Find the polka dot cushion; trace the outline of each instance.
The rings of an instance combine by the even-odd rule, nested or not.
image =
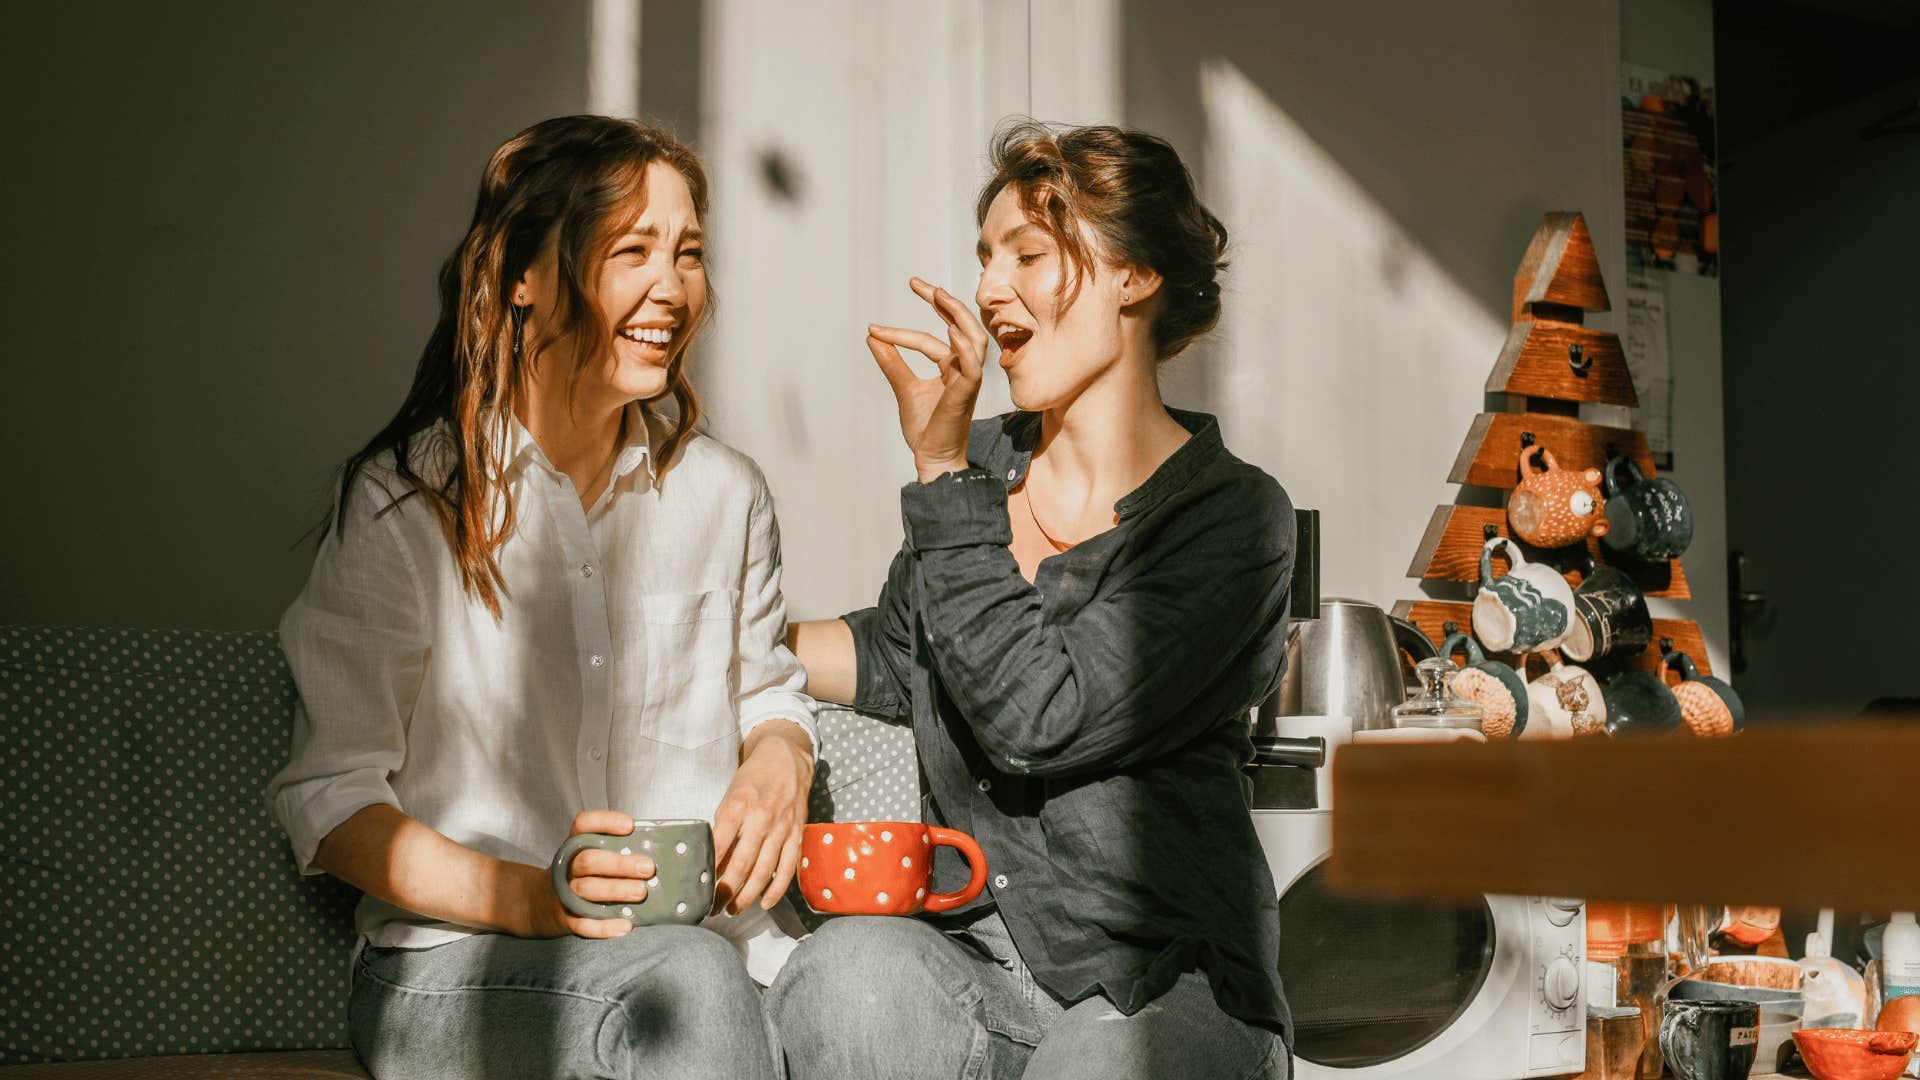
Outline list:
[[[258,1049],[330,1048],[346,1045],[344,1014],[353,891],[329,878],[300,879],[282,833],[265,812],[261,791],[287,754],[293,690],[273,634],[0,627],[0,776],[7,777],[0,870],[6,901],[6,1007],[0,1011],[0,1064]]]
[[[261,799],[264,784],[287,756],[294,691],[274,634],[0,627],[0,879],[5,963],[0,970],[0,1065],[169,1055],[343,1047],[354,891],[326,876],[301,878]],[[823,749],[810,808],[814,820],[919,820],[921,802],[911,732],[905,723],[826,706],[818,719]]]
[[[810,802],[810,821],[921,820],[919,779],[911,728],[906,718],[891,719],[868,716],[844,707],[823,704],[815,718],[821,745],[820,761]]]

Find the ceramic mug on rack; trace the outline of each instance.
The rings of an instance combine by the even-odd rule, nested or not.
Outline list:
[[[1691,543],[1693,532],[1693,517],[1688,499],[1678,486],[1666,478],[1648,479],[1631,459],[1615,456],[1608,459],[1602,483],[1606,497],[1604,513],[1609,527],[1601,542],[1610,550],[1641,561],[1656,562],[1680,557]],[[1623,482],[1618,475],[1623,467],[1631,481]]]
[[[1576,614],[1562,650],[1568,658],[1583,663],[1609,656],[1639,653],[1651,643],[1653,634],[1652,618],[1644,595],[1631,578],[1615,567],[1597,566],[1588,558],[1586,576],[1574,593]]]
[[[1466,659],[1465,666],[1451,677],[1449,684],[1452,694],[1473,702],[1482,709],[1482,732],[1490,739],[1516,737],[1525,731],[1529,715],[1529,698],[1524,679],[1508,664],[1488,659],[1468,634],[1459,632],[1453,623],[1447,623],[1449,632],[1440,649],[1440,654],[1450,660],[1457,648],[1465,647]]]
[[[1682,706],[1672,690],[1657,676],[1645,671],[1631,669],[1616,676],[1606,685],[1605,696],[1608,733],[1615,736],[1670,733],[1683,728]]]
[[[1561,468],[1550,451],[1538,443],[1524,446],[1519,457],[1520,482],[1508,499],[1508,518],[1514,535],[1538,548],[1557,548],[1583,542],[1589,535],[1605,535],[1610,525],[1601,512],[1601,470],[1593,468],[1578,470]]]
[[[1668,669],[1678,672],[1681,681],[1670,688],[1681,706],[1684,725],[1692,734],[1700,736],[1724,736],[1738,732],[1744,725],[1744,705],[1734,689],[1722,680],[1700,674],[1691,658],[1685,653],[1668,649],[1662,653],[1662,681]]]
[[[1562,575],[1547,564],[1526,562],[1517,543],[1496,535],[1485,542],[1480,561],[1480,587],[1473,603],[1472,624],[1474,635],[1491,652],[1535,652],[1555,648],[1562,644],[1571,630],[1574,608],[1573,590]],[[1491,560],[1495,548],[1504,545],[1512,568],[1506,576],[1494,579]]]
[[[1528,683],[1532,722],[1527,738],[1587,736],[1605,733],[1607,715],[1604,695],[1597,679],[1585,669],[1561,660],[1548,671]]]

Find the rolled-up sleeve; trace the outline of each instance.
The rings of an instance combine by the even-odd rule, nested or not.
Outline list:
[[[877,605],[842,615],[851,630],[856,656],[856,678],[854,708],[872,715],[897,716],[911,712],[912,620],[910,600],[912,585],[912,554],[904,545],[892,562]]]
[[[389,779],[406,761],[407,725],[420,690],[429,653],[423,594],[417,573],[395,527],[396,510],[380,516],[372,508],[388,506],[390,495],[363,478],[343,522],[330,530],[320,546],[308,583],[280,621],[280,640],[298,693],[289,763],[269,781],[266,796],[269,811],[287,833],[301,874],[321,873],[312,863],[319,844],[331,831],[362,808],[379,803],[402,808]]]
[[[806,672],[786,643],[787,619],[781,587],[781,558],[779,532],[772,497],[762,474],[754,470],[754,498],[750,517],[735,653],[736,704],[742,740],[765,721],[785,718],[807,731],[817,757],[819,746],[814,720],[815,701],[805,692]]]

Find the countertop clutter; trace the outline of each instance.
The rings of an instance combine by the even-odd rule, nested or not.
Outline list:
[[[1280,893],[1283,932],[1281,964],[1298,1026],[1296,1074],[1307,1080],[1353,1076],[1461,1080],[1572,1076],[1587,1080],[1733,1080],[1782,1074],[1828,1080],[1891,1080],[1911,1065],[1920,1030],[1920,931],[1908,913],[1920,902],[1920,863],[1902,832],[1920,728],[1814,716],[1749,728],[1746,704],[1714,671],[1695,621],[1653,617],[1648,600],[1690,600],[1682,559],[1694,535],[1688,495],[1656,466],[1642,434],[1586,421],[1597,407],[1634,407],[1638,400],[1616,336],[1584,326],[1585,315],[1610,307],[1583,218],[1554,212],[1538,228],[1515,277],[1512,330],[1484,388],[1494,409],[1473,419],[1449,477],[1463,497],[1435,510],[1408,569],[1425,596],[1386,611],[1361,601],[1318,596],[1316,571],[1295,582],[1295,625],[1281,692],[1256,716],[1255,817]],[[1877,913],[1867,953],[1851,935],[1837,955],[1832,910]],[[1782,909],[1824,913],[1804,943],[1782,937]],[[1303,521],[1300,559],[1317,560],[1317,518]]]

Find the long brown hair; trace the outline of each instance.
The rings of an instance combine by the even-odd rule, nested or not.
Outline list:
[[[1063,127],[1021,118],[998,129],[988,153],[993,172],[976,201],[976,224],[983,223],[997,194],[1011,185],[1026,216],[1044,228],[1061,248],[1076,273],[1063,277],[1056,299],[1063,313],[1077,299],[1080,283],[1092,269],[1093,250],[1082,231],[1094,234],[1110,263],[1147,267],[1162,276],[1161,300],[1152,328],[1157,361],[1170,359],[1217,325],[1221,310],[1218,275],[1226,270],[1227,229],[1199,200],[1191,174],[1168,141],[1144,132],[1110,126]]]
[[[495,554],[514,529],[515,505],[505,481],[504,424],[527,394],[529,371],[553,348],[571,353],[575,386],[581,372],[604,360],[612,346],[607,318],[594,298],[599,271],[614,237],[625,230],[644,201],[644,172],[656,160],[677,170],[686,180],[697,216],[704,221],[708,205],[707,176],[694,153],[667,132],[637,121],[583,115],[547,119],[515,135],[494,151],[485,169],[469,230],[439,271],[439,319],[421,354],[408,396],[388,424],[345,463],[331,524],[343,528],[355,478],[371,463],[391,453],[394,473],[406,488],[376,513],[386,512],[417,493],[433,508],[454,556],[463,588],[499,617],[504,580]],[[556,246],[558,287],[552,328],[530,342],[508,297],[550,238]],[[685,345],[668,364],[668,387],[678,412],[658,456],[663,471],[693,432],[701,411],[685,371]]]

